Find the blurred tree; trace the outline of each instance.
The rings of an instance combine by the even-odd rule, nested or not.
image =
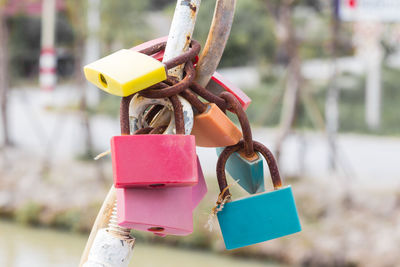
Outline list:
[[[265,2],[270,14],[274,18],[275,34],[277,37],[279,50],[277,54],[281,57],[281,61],[287,61],[288,63],[285,91],[282,108],[278,137],[275,148],[275,153],[278,160],[279,160],[282,144],[290,132],[295,121],[297,112],[301,85],[303,81],[301,73],[301,59],[299,53],[299,42],[293,20],[293,12],[295,4],[295,0],[274,1],[266,0]]]
[[[115,48],[114,46],[130,47],[137,40],[145,40],[148,33],[146,24],[143,13],[148,6],[148,1],[142,1],[120,0],[118,1],[102,0],[100,5],[101,13],[101,25],[99,35],[100,39],[105,45],[105,52],[108,53]],[[92,158],[94,154],[91,133],[90,120],[88,110],[87,98],[85,82],[82,69],[83,65],[83,56],[86,39],[88,35],[87,22],[87,15],[88,1],[83,1],[66,0],[66,3],[69,20],[73,27],[74,33],[74,45],[75,71],[75,81],[79,88],[82,88],[80,106],[85,133],[86,155]]]
[[[235,14],[230,36],[226,46],[224,54],[220,64],[221,67],[228,66],[241,66],[249,64],[253,64],[263,62],[272,61],[275,55],[276,45],[275,35],[271,34],[273,31],[273,22],[270,16],[266,15],[266,9],[264,4],[259,1],[249,0],[241,0],[237,2]],[[209,0],[203,0],[198,15],[195,34],[194,38],[204,43],[206,39],[211,22],[215,5],[215,1]]]
[[[2,7],[6,4],[3,0],[0,4],[0,102],[1,113],[3,136],[3,145],[7,146],[11,145],[10,136],[9,138],[8,119],[7,112],[8,110],[7,101],[9,85],[8,82],[8,77],[9,73],[8,66],[8,49],[7,51],[8,43],[8,30],[6,22],[6,16],[2,12]]]
[[[10,41],[9,52],[12,65],[9,67],[13,77],[36,78],[38,71],[38,63],[40,52],[40,30],[41,25],[39,17],[29,17],[25,15],[20,15],[10,18]]]
[[[10,58],[10,73],[14,81],[18,79],[29,79],[36,78],[38,73],[38,64],[40,52],[40,31],[41,26],[39,17],[31,17],[22,14],[8,18],[9,29],[10,28],[8,53]],[[57,68],[57,75],[63,77],[70,76],[72,71],[70,66],[73,61],[71,50],[73,44],[74,38],[73,30],[63,11],[58,13],[56,25],[56,37],[57,57],[58,61]]]
[[[101,15],[102,23],[100,33],[100,38],[105,42],[105,52],[108,53],[113,49],[113,45],[120,47],[130,47],[136,44],[141,43],[149,38],[150,34],[150,29],[145,18],[145,11],[148,10],[150,2],[144,1],[121,0],[117,1],[107,0],[101,0]]]
[[[154,10],[162,10],[173,2],[175,1],[165,0],[150,0],[148,1],[151,9]]]

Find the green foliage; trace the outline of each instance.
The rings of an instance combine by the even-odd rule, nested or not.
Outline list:
[[[57,228],[74,231],[76,232],[80,230],[80,226],[82,219],[82,213],[81,209],[71,209],[63,211],[61,213],[56,216],[54,220],[53,225]]]
[[[273,26],[271,18],[267,15],[264,6],[259,1],[249,0],[242,0],[237,2],[236,10],[231,32],[223,57],[220,64],[221,67],[228,66],[236,66],[245,65],[251,63],[260,63],[264,61],[268,61],[273,58],[275,51],[275,39],[273,31]],[[211,22],[215,5],[215,1],[207,0],[203,0],[199,12],[197,20],[195,33],[194,37],[204,43],[206,39]]]
[[[119,116],[119,108],[121,99],[112,95],[102,92],[101,93],[101,100],[99,104],[92,110],[90,110],[90,113],[94,115],[95,114],[106,114],[110,116],[115,117]]]
[[[9,46],[8,44],[11,73],[12,76],[23,75],[30,75],[26,72],[26,68],[34,68],[37,63],[40,52],[40,38],[37,37],[40,33],[40,18],[30,18],[26,16],[20,16],[16,16],[9,20]]]
[[[383,67],[382,74],[382,117],[381,130],[376,132],[369,130],[365,122],[365,76],[359,76],[352,74],[344,73],[338,77],[338,83],[340,90],[339,108],[340,124],[339,131],[344,132],[356,132],[377,134],[400,135],[400,120],[398,104],[400,101],[400,92],[398,88],[400,74],[400,70],[386,67]],[[279,76],[270,75],[261,85],[246,92],[252,100],[252,103],[246,111],[252,124],[262,126],[277,126],[279,122],[281,107],[282,109],[282,98],[283,78]],[[316,105],[322,116],[324,116],[327,85],[321,86],[308,81],[304,84],[304,88],[312,97]],[[295,128],[314,128],[303,102],[301,100],[296,117]]]
[[[148,26],[144,18],[144,13],[149,7],[149,1],[143,1],[121,0],[115,1],[109,0],[101,1],[101,15],[102,23],[100,33],[101,39],[105,41],[106,44],[111,44],[116,41],[121,43],[125,47],[129,47],[147,40],[150,35]]]
[[[73,27],[72,26],[75,39],[78,35],[81,39],[85,37],[87,33],[86,20],[87,4],[87,0],[83,1],[81,1],[67,0],[66,2],[65,0],[66,8],[66,12],[69,21]]]
[[[382,71],[382,114],[381,129],[377,132],[371,132],[367,127],[365,120],[365,76],[353,77],[356,81],[356,86],[351,90],[342,90],[340,98],[340,126],[342,131],[349,132],[363,132],[379,134],[383,134],[400,135],[400,120],[398,104],[400,101],[400,93],[398,85],[399,84],[400,70],[384,67]]]
[[[10,69],[11,77],[36,78],[37,76],[40,52],[40,40],[41,22],[39,17],[30,17],[23,15],[19,15],[13,17],[8,20],[9,32],[9,43],[8,47],[9,51]],[[64,13],[60,13],[56,22],[56,47],[70,47],[72,44],[74,39],[73,30]]]
[[[39,217],[42,210],[42,208],[38,203],[32,202],[27,202],[17,209],[15,213],[15,217],[18,222],[25,224],[33,225],[37,225],[39,222]]]

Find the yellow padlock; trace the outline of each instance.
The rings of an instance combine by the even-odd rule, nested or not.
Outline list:
[[[122,49],[112,54],[87,65],[84,68],[85,77],[90,82],[101,89],[111,94],[124,97],[132,94],[165,80],[167,76],[165,65],[152,57],[138,52],[126,49]]]

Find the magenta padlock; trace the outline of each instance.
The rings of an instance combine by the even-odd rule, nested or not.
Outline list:
[[[193,210],[192,201],[186,201],[192,199],[192,187],[170,187],[168,188],[151,189],[143,188],[117,188],[117,210],[118,224],[126,228],[152,232],[156,234],[163,235],[169,234],[176,235],[187,235],[193,232]]]
[[[111,142],[112,162],[113,168],[114,184],[116,188],[127,187],[147,187],[156,188],[168,186],[192,186],[198,184],[198,168],[194,136],[190,135],[155,135],[125,135],[112,137]]]
[[[124,227],[139,230],[152,232],[157,235],[164,236],[168,234],[175,235],[189,235],[193,230],[193,211],[204,197],[207,191],[206,185],[199,161],[197,160],[199,183],[192,187],[175,187],[148,189],[146,188],[117,188],[117,210],[118,224]],[[191,198],[193,201],[186,201]]]
[[[206,87],[207,89],[208,90],[216,95],[218,95],[223,92],[226,91],[234,95],[235,97],[240,103],[243,109],[246,110],[249,105],[250,105],[251,101],[251,100],[240,88],[236,86],[219,73],[215,72],[214,73],[212,77]]]

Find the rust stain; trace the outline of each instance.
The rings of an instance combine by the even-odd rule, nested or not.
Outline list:
[[[196,5],[192,4],[190,0],[184,0],[180,3],[182,4],[180,5],[187,6],[191,9],[191,18],[194,19],[196,15],[197,8]]]
[[[194,12],[196,12],[197,8],[195,5],[189,4],[190,9]]]
[[[197,8],[195,5],[190,4],[189,7],[191,10],[191,19],[192,19],[194,20],[196,16],[196,12]]]
[[[186,35],[186,39],[184,47],[185,49],[189,47],[191,42],[191,37],[188,33],[188,35]]]

